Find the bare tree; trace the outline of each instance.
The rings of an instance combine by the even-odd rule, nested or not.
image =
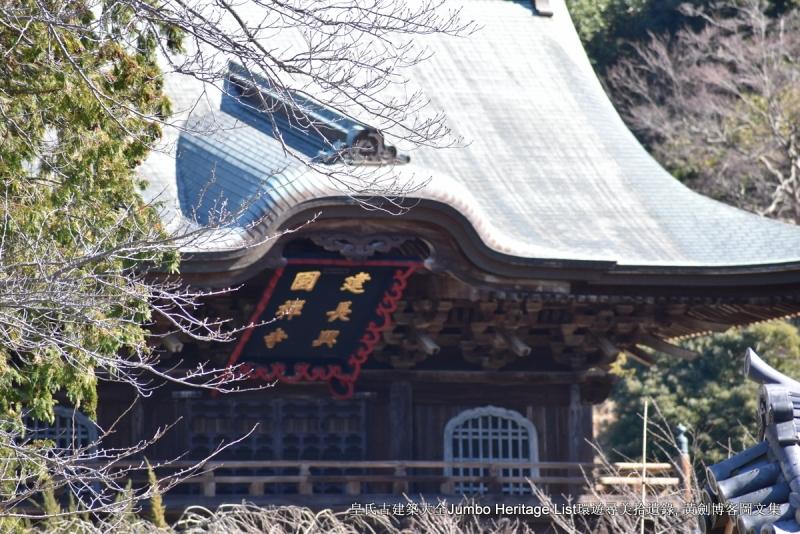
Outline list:
[[[212,290],[188,287],[174,274],[166,272],[166,260],[177,259],[181,246],[203,246],[237,214],[220,213],[214,224],[169,234],[130,215],[133,210],[152,210],[147,204],[124,206],[114,212],[115,219],[104,227],[87,222],[96,232],[91,236],[80,233],[88,228],[79,225],[68,248],[49,231],[78,216],[70,202],[38,212],[40,231],[30,232],[25,210],[14,209],[19,199],[7,194],[1,205],[3,218],[0,246],[0,344],[2,357],[2,408],[0,418],[0,528],[9,528],[9,520],[54,518],[52,513],[31,507],[43,492],[68,493],[77,501],[77,508],[57,513],[60,518],[89,513],[104,518],[103,523],[112,532],[122,517],[119,512],[150,496],[153,488],[143,483],[126,492],[126,482],[145,471],[144,453],[171,428],[162,428],[123,447],[108,447],[107,438],[116,433],[124,412],[107,428],[95,424],[97,437],[88,441],[81,439],[73,418],[72,435],[63,427],[58,442],[38,438],[32,422],[52,417],[54,406],[62,402],[93,412],[98,381],[116,382],[132,388],[140,399],[166,383],[227,393],[271,386],[250,386],[236,366],[223,370],[203,361],[175,362],[166,367],[160,362],[170,338],[177,341],[189,339],[224,343],[233,340],[245,327],[231,327],[224,318],[209,318],[202,313],[202,299],[233,289]],[[206,461],[222,450],[249,436],[249,432],[233,442],[223,443],[205,459],[159,480],[160,491],[166,491],[183,480],[201,472]],[[160,462],[157,467],[181,458],[185,451],[176,451],[174,458]]]
[[[443,534],[533,534],[539,531],[522,520],[507,518],[494,519],[473,515],[460,515],[437,511],[433,504],[424,503],[411,503],[419,511],[405,514],[401,518],[390,514],[373,512],[369,513],[335,512],[329,509],[318,511],[298,506],[260,507],[250,504],[224,505],[213,511],[199,506],[193,506],[186,510],[173,527],[156,530],[151,523],[133,521],[119,526],[118,532],[125,534],[161,532],[167,534],[178,532],[193,534],[217,533],[222,534],[259,534],[265,531],[275,534]],[[58,521],[48,532],[61,533],[99,534],[109,531],[105,523],[93,523],[77,520]]]
[[[145,396],[167,381],[226,393],[247,387],[235,371],[223,373],[203,362],[184,372],[160,367],[158,349],[170,336],[221,342],[232,340],[239,330],[202,314],[202,299],[215,292],[186,286],[177,276],[181,249],[221,244],[248,205],[228,207],[222,198],[205,225],[189,219],[167,227],[157,199],[151,204],[136,195],[134,168],[153,150],[171,151],[177,133],[212,133],[187,118],[214,93],[224,93],[263,114],[272,124],[272,132],[287,151],[342,193],[352,195],[369,206],[395,210],[397,197],[416,187],[394,174],[395,159],[360,165],[374,149],[375,136],[349,146],[333,135],[318,111],[325,110],[372,127],[372,133],[407,148],[453,144],[441,115],[427,108],[424,94],[408,90],[404,72],[428,56],[421,37],[433,34],[463,35],[475,29],[439,0],[349,0],[333,3],[310,0],[167,0],[159,3],[148,0],[0,0],[0,363],[0,521],[47,516],[19,505],[42,491],[67,489],[80,500],[80,508],[63,515],[90,512],[111,519],[132,501],[149,496],[147,485],[124,493],[124,479],[145,464],[127,465],[167,430],[120,450],[102,444],[115,427],[100,429],[98,440],[60,448],[51,443],[30,441],[26,418],[52,419],[54,405],[63,400],[92,412],[98,380],[122,382]],[[328,149],[324,158],[307,158],[285,143],[275,118],[279,113],[288,118],[292,128],[322,138]],[[201,84],[195,102],[174,110],[162,93],[164,82]],[[201,469],[202,462],[159,483],[163,490]],[[388,208],[375,199],[388,199]]]
[[[588,491],[577,499],[563,498],[570,506],[577,505],[573,510],[580,512],[582,504],[584,513],[551,513],[550,518],[559,531],[571,534],[594,532],[601,534],[635,534],[645,530],[656,534],[677,533],[687,534],[697,532],[699,510],[697,506],[701,492],[696,477],[683,472],[683,460],[679,454],[682,448],[678,443],[678,439],[657,404],[653,403],[655,417],[646,421],[642,416],[642,424],[647,425],[648,457],[635,458],[623,458],[627,462],[648,462],[653,464],[653,457],[668,461],[675,473],[680,475],[679,485],[660,485],[658,473],[652,473],[640,470],[621,469],[619,465],[611,462],[605,452],[596,444],[592,444],[595,451],[595,473],[583,472]],[[559,510],[559,504],[554,497],[532,483],[532,493],[548,510]],[[597,485],[605,478],[615,480],[614,485]],[[650,481],[643,487],[640,481]]]
[[[607,79],[611,95],[629,125],[649,145],[657,159],[689,185],[703,193],[760,214],[800,223],[800,151],[800,65],[797,60],[800,53],[800,14],[795,10],[778,18],[771,18],[764,13],[768,3],[761,0],[747,0],[737,7],[721,6],[711,12],[682,8],[687,15],[700,17],[704,27],[699,31],[685,29],[674,35],[651,36],[649,43],[634,46],[632,54],[609,71]]]

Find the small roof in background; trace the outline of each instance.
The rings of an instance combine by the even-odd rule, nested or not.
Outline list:
[[[461,148],[414,150],[409,164],[394,169],[406,179],[430,178],[430,182],[411,196],[445,205],[461,213],[487,249],[513,259],[606,261],[622,266],[713,268],[780,265],[800,262],[800,228],[753,215],[694,193],[668,174],[642,147],[621,120],[605,94],[583,50],[563,0],[550,0],[553,17],[538,16],[530,3],[501,0],[452,0],[453,5],[463,7],[463,18],[478,21],[482,30],[466,38],[426,37],[433,56],[406,74],[447,118],[448,126],[467,143]],[[309,201],[329,198],[332,203],[348,201],[327,179],[287,153],[273,136],[271,123],[209,91],[186,117],[197,133],[168,132],[167,141],[173,141],[170,154],[154,152],[140,170],[150,184],[146,196],[161,199],[165,218],[177,224],[191,217],[204,224],[213,208],[225,205],[232,211],[243,205],[241,224],[264,218],[261,224],[204,244],[206,253],[243,246],[250,234],[270,235],[287,212]],[[167,81],[167,90],[179,109],[191,106],[207,89],[198,81],[173,74]]]

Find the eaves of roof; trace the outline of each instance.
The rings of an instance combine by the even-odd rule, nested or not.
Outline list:
[[[800,282],[800,228],[747,213],[694,193],[678,182],[648,155],[620,119],[595,76],[568,15],[563,0],[553,0],[553,17],[535,17],[528,3],[499,0],[453,0],[463,8],[463,16],[477,20],[484,28],[473,36],[455,41],[435,35],[426,40],[433,56],[408,72],[412,88],[422,90],[436,110],[444,112],[451,130],[465,139],[465,147],[446,149],[420,149],[411,153],[413,164],[394,168],[401,180],[429,179],[426,185],[410,195],[409,201],[420,203],[402,217],[442,226],[454,234],[466,258],[482,269],[502,276],[571,279],[603,284],[767,285]],[[221,205],[239,213],[239,228],[230,228],[226,236],[187,250],[184,271],[251,271],[277,240],[251,246],[320,210],[323,217],[371,217],[323,175],[289,153],[272,135],[272,124],[219,98],[194,106],[186,121],[196,133],[173,133],[176,148],[170,156],[154,155],[140,171],[151,183],[148,195],[161,198],[166,219],[203,224],[209,212]],[[176,102],[190,108],[194,98],[214,91],[176,75],[167,80],[167,90]]]

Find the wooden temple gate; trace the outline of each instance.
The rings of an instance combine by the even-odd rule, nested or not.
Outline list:
[[[168,216],[189,223],[215,220],[211,199],[218,199],[233,212],[245,206],[230,232],[182,255],[181,276],[188,286],[214,288],[242,286],[204,302],[204,312],[246,329],[235,346],[182,338],[169,341],[171,325],[154,325],[163,368],[175,373],[198,365],[235,369],[251,385],[276,383],[276,387],[216,397],[194,390],[165,387],[135,404],[106,445],[123,447],[174,425],[146,454],[155,462],[185,454],[188,461],[205,458],[224,443],[215,470],[180,487],[189,496],[218,499],[306,497],[319,504],[332,495],[414,492],[437,493],[524,492],[529,478],[554,491],[586,492],[579,468],[594,467],[592,406],[605,400],[615,379],[609,369],[621,353],[649,365],[654,351],[687,360],[698,355],[678,343],[685,338],[800,313],[800,233],[797,228],[736,210],[687,190],[653,160],[620,120],[592,70],[562,0],[541,12],[534,2],[463,2],[463,13],[487,29],[455,46],[431,35],[429,61],[408,73],[455,133],[469,134],[466,147],[446,150],[419,149],[412,164],[375,128],[328,108],[308,130],[272,120],[260,108],[202,83],[168,83],[195,125],[205,121],[231,126],[209,134],[190,128],[175,141],[174,165],[157,158],[142,164],[142,178],[150,181]],[[430,181],[401,201],[386,203],[404,213],[365,209],[351,191],[331,190],[329,176],[319,166],[340,164],[348,153],[326,153],[335,145],[320,132],[336,130],[347,143],[369,132],[378,151],[348,165],[366,165],[405,184],[429,175]],[[110,384],[101,385],[98,417],[106,428],[132,405],[132,393]],[[244,81],[232,63],[223,75],[246,95],[271,94],[256,77]],[[299,143],[288,147],[276,139],[276,128]]]

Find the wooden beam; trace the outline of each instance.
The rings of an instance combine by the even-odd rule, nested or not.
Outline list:
[[[362,370],[361,376],[364,381],[382,381],[391,382],[400,381],[445,383],[488,384],[500,385],[519,384],[529,385],[536,384],[570,384],[584,381],[588,377],[597,375],[583,372],[573,372],[515,371],[431,371],[409,370]]]
[[[629,347],[625,349],[626,354],[628,355],[636,361],[648,367],[654,366],[655,362],[651,355],[634,346],[635,347]]]
[[[603,355],[603,362],[614,362],[617,358],[623,351],[611,342],[611,341],[604,337],[597,338],[597,345]]]
[[[440,350],[440,346],[435,342],[431,336],[425,333],[417,331],[416,334],[418,344],[423,353],[424,353],[428,356],[432,356],[438,354]]]
[[[598,482],[603,485],[641,485],[643,478],[616,476],[602,476],[598,478]],[[680,479],[677,477],[648,477],[644,479],[648,486],[676,486],[680,483]]]
[[[532,350],[530,346],[523,342],[518,336],[511,334],[509,337],[510,343],[510,347],[512,351],[516,356],[521,357],[526,357],[530,355]]]
[[[707,331],[716,332],[723,332],[731,328],[731,324],[713,322],[684,315],[686,316],[676,317],[673,322],[680,326],[691,329],[699,333]]]
[[[692,360],[700,355],[696,352],[670,343],[651,334],[645,332],[640,335],[637,344],[644,345],[649,347],[657,351],[686,360]]]

